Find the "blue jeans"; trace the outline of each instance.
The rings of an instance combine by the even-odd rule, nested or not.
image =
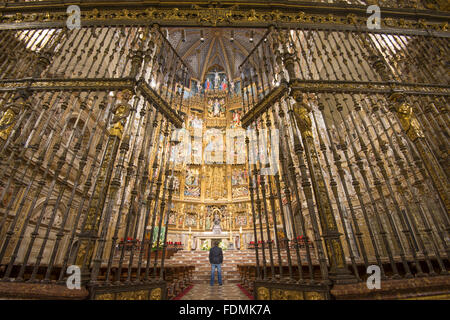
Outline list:
[[[218,281],[219,285],[222,285],[222,279],[221,268],[221,264],[211,264],[211,274],[210,285],[212,286],[214,285],[215,275],[215,269],[219,270],[218,271]]]

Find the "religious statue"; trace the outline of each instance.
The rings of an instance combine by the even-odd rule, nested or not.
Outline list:
[[[220,216],[216,213],[215,212],[214,221],[214,226],[220,226],[220,222],[221,222]]]
[[[207,78],[205,82],[205,91],[208,90],[210,90],[211,84],[209,78]]]
[[[233,81],[230,81],[230,89],[232,94],[234,94],[235,89],[235,85]]]
[[[227,89],[227,83],[225,77],[222,81],[221,88],[222,91],[226,91]]]
[[[216,70],[214,80],[214,89],[217,89],[215,90],[219,89],[219,86],[220,78],[219,74]]]
[[[208,230],[211,228],[211,223],[209,214],[206,218],[205,225],[205,229]]]
[[[213,115],[216,117],[220,116],[220,104],[218,100],[219,99],[215,99],[213,106]]]
[[[202,128],[202,124],[203,124],[202,120],[198,118],[196,114],[192,114],[194,115],[189,115],[189,121],[188,123],[189,127],[196,128]]]
[[[176,223],[176,216],[175,212],[171,211],[169,214],[168,220],[168,224],[173,225]]]
[[[241,111],[239,110],[234,110],[232,113],[232,122],[230,127],[233,128],[235,128],[241,125]]]
[[[8,108],[8,109],[4,111],[2,118],[0,120],[0,137],[6,140],[8,137],[13,128],[13,126],[15,122],[17,114],[13,108]]]
[[[225,109],[224,104],[225,103],[224,99],[219,100],[218,98],[209,100],[208,105],[208,111],[209,117],[220,117],[224,116]]]
[[[121,102],[115,105],[112,110],[113,114],[113,118],[111,121],[112,125],[109,130],[111,136],[117,136],[121,138],[123,131],[125,125],[129,114],[130,114],[131,107],[128,103],[132,96],[132,92],[128,89],[121,92]]]
[[[303,102],[297,101],[297,102],[294,106],[294,114],[297,121],[297,124],[304,137],[312,137],[312,130],[311,132],[312,124],[309,114],[311,112],[311,108],[308,104]]]
[[[220,215],[216,212],[214,215],[213,225],[212,232],[216,234],[220,234],[222,231],[221,226],[221,222]]]
[[[185,183],[186,185],[191,186],[197,186],[198,184],[198,172],[194,169],[188,169],[186,176]]]
[[[3,109],[3,113],[0,119],[0,137],[6,141],[12,131],[17,119],[19,113],[23,110],[26,103],[26,100],[29,94],[24,91],[20,91],[15,96],[12,103],[7,104]]]
[[[185,196],[196,197],[200,197],[200,196],[199,174],[197,169],[193,169],[189,168],[186,173],[184,194]]]
[[[394,101],[396,108],[398,117],[401,125],[403,129],[411,140],[414,141],[418,138],[423,138],[424,134],[416,117],[414,113],[413,109],[405,100],[403,95],[399,93],[395,93],[390,96],[390,100]]]

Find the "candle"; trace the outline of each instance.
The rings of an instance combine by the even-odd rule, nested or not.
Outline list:
[[[242,225],[239,230],[240,233],[242,233]]]
[[[191,233],[191,227],[189,227],[189,233]]]

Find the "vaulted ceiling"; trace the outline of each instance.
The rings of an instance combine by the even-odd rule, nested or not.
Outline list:
[[[263,36],[266,30],[261,29],[239,29],[217,28],[168,28],[168,38],[173,47],[186,63],[190,69],[192,77],[203,81],[206,73],[212,69],[219,67],[223,68],[229,79],[234,79],[239,77],[239,72],[238,68],[248,54]],[[233,41],[230,40],[233,29]],[[201,41],[201,33],[205,41]],[[253,43],[250,39],[253,33]],[[185,35],[183,38],[183,29]]]

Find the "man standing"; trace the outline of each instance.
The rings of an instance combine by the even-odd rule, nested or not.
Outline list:
[[[212,286],[214,285],[215,275],[215,270],[217,267],[218,273],[218,281],[219,285],[223,285],[222,284],[221,265],[223,261],[223,254],[222,249],[218,246],[220,242],[216,240],[214,243],[214,247],[211,248],[209,254],[209,259],[211,266],[211,276],[210,285]]]

